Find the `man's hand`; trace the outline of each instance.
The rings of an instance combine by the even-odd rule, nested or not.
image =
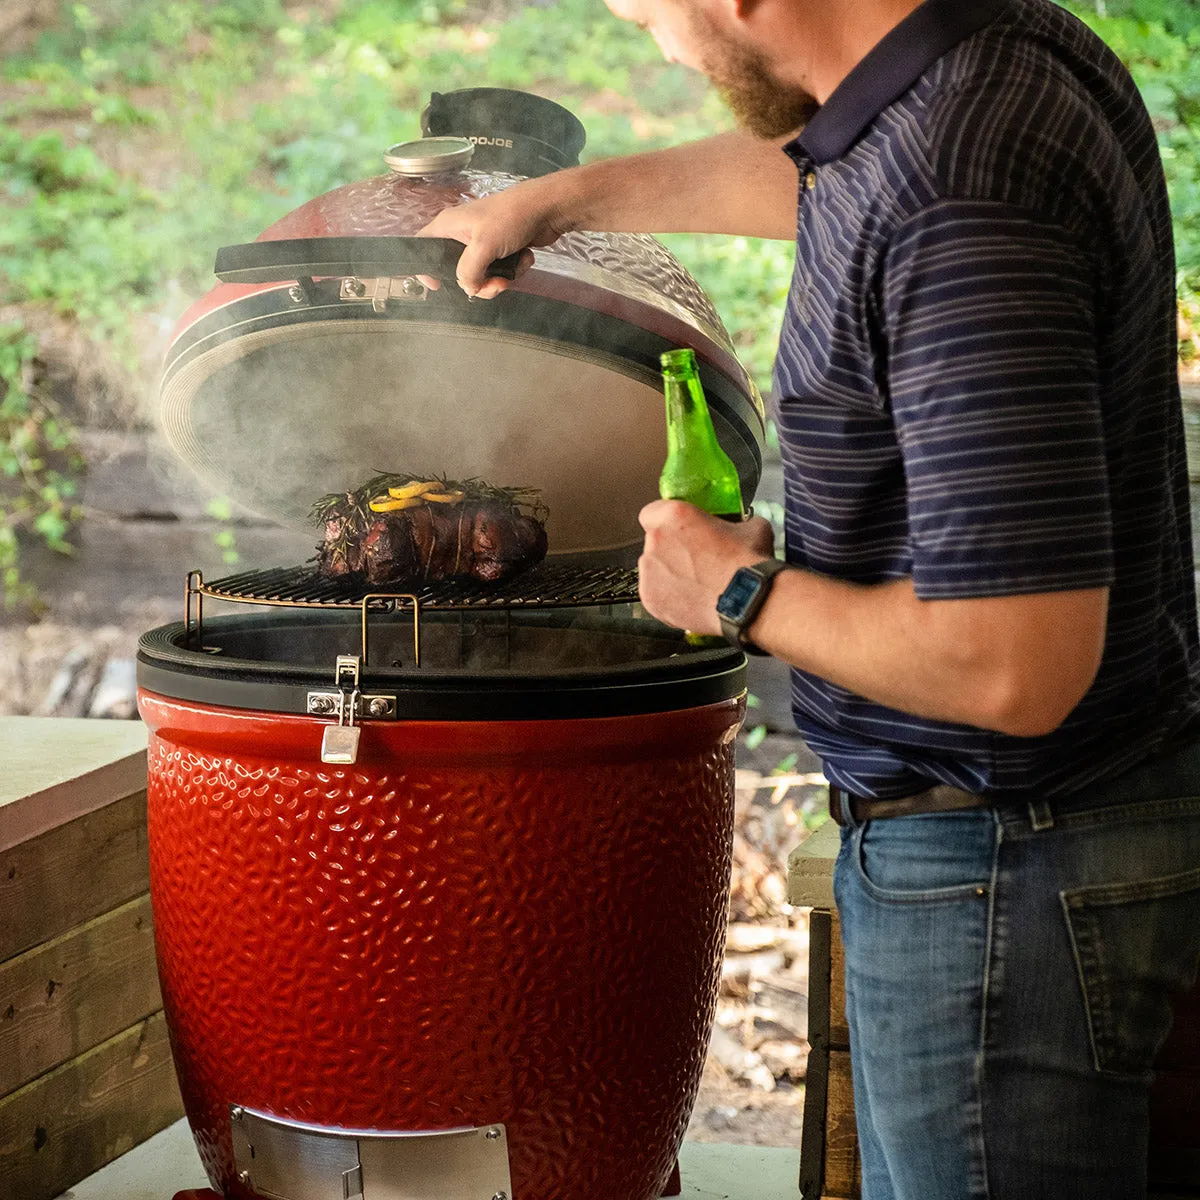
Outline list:
[[[639,560],[639,591],[643,605],[653,616],[667,624],[699,633],[721,634],[716,602],[739,567],[751,565],[773,556],[773,533],[769,522],[758,516],[740,524],[723,521],[681,501],[659,500],[644,507],[638,517],[646,533],[642,556]]]
[[[526,181],[489,196],[445,209],[420,231],[417,235],[452,238],[465,244],[456,270],[458,286],[473,299],[491,299],[510,287],[510,280],[487,276],[487,268],[493,261],[524,250],[517,271],[518,278],[532,266],[535,257],[529,247],[551,245],[565,230],[556,219],[552,191],[539,179]],[[433,290],[438,290],[441,281],[422,276],[422,281]]]

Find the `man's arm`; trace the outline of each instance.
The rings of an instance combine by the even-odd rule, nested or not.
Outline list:
[[[795,135],[767,142],[740,130],[661,150],[597,162],[557,176],[562,207],[571,228],[654,233],[689,232],[725,234],[791,240],[796,236],[798,169],[780,148]]]
[[[790,137],[767,142],[739,130],[667,149],[591,163],[522,182],[508,189],[467,204],[446,209],[420,232],[424,235],[455,238],[466,245],[457,270],[459,285],[477,298],[490,299],[508,286],[506,280],[488,279],[486,269],[490,262],[528,247],[547,246],[565,233],[577,230],[656,233],[679,232],[717,233],[791,240],[796,236],[797,169],[780,148]]]
[[[1018,737],[1042,736],[1057,728],[1081,700],[1096,676],[1105,643],[1108,588],[963,599],[920,600],[909,578],[864,587],[795,568],[780,573],[749,634],[758,646],[789,664],[875,702],[925,718],[970,725]],[[642,601],[653,615],[673,626],[720,634],[714,605],[736,569],[761,560],[769,551],[769,535],[758,520],[732,528],[681,502],[657,501],[642,511],[646,542],[639,566]]]

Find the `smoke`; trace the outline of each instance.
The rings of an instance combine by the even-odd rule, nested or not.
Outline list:
[[[578,349],[559,341],[553,328],[536,338],[488,325],[422,319],[322,321],[271,329],[222,344],[207,363],[198,359],[164,391],[164,427],[180,455],[214,487],[251,511],[295,527],[311,529],[306,514],[319,495],[356,487],[378,470],[482,479],[499,486],[540,487],[549,510],[547,527],[552,555],[640,544],[639,508],[657,495],[657,479],[666,451],[659,380],[601,352]],[[485,306],[497,326],[523,298],[512,292]],[[464,298],[432,293],[423,304],[467,308]]]
[[[668,321],[729,346],[719,318],[699,287],[659,243],[626,235],[570,234],[551,247],[517,287],[490,301],[469,304],[451,279],[422,299],[393,298],[385,317],[372,316],[369,302],[337,300],[335,289],[315,312],[287,302],[284,288],[273,292],[283,311],[263,318],[262,294],[215,311],[229,314],[229,327],[190,347],[186,331],[175,348],[184,365],[169,373],[160,397],[163,429],[178,454],[217,491],[254,513],[317,534],[307,520],[312,503],[324,494],[354,489],[378,471],[484,479],[493,485],[540,488],[548,510],[549,554],[625,550],[641,545],[638,510],[655,497],[666,445],[659,371],[633,363],[627,342],[640,339],[638,312],[656,310]],[[267,238],[407,236],[424,227],[445,205],[512,186],[517,176],[468,170],[430,178],[381,177],[335,190],[304,205],[267,231]],[[505,147],[515,132],[558,146],[567,162],[583,147],[583,127],[556,103],[523,93],[485,87],[434,97],[427,115],[433,132],[485,139],[495,172],[510,166]],[[622,316],[602,316],[595,308],[609,308]],[[754,392],[748,377],[734,383]]]

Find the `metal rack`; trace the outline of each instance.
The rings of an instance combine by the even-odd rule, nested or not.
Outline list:
[[[364,668],[369,662],[369,614],[386,615],[410,606],[413,617],[414,663],[420,665],[421,619],[422,611],[471,611],[603,606],[637,603],[638,595],[636,568],[612,566],[589,566],[544,562],[507,581],[493,584],[474,580],[404,581],[407,591],[380,591],[353,579],[329,579],[310,567],[290,567],[243,572],[206,583],[200,570],[188,572],[185,587],[185,644],[201,646],[203,638],[203,602],[205,597],[226,602],[285,607],[356,610],[361,612],[361,661]]]

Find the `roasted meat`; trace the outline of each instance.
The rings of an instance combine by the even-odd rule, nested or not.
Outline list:
[[[430,484],[426,494],[413,494],[418,485],[408,476],[378,476],[358,491],[324,498],[314,509],[314,517],[324,524],[324,537],[317,549],[316,564],[320,573],[328,577],[354,577],[372,585],[464,578],[498,583],[539,562],[546,554],[545,510],[534,494],[525,489],[499,489],[474,481]]]

